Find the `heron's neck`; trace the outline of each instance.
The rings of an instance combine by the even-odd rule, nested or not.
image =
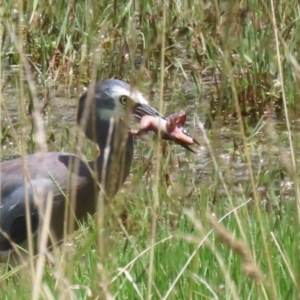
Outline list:
[[[96,130],[97,134],[95,139],[94,134],[87,133],[87,137],[94,142],[96,142],[100,150],[100,154],[96,161],[90,162],[92,169],[96,172],[99,183],[101,183],[102,176],[104,168],[108,168],[105,166],[109,165],[114,152],[114,142],[113,144],[116,129],[114,124],[110,125],[109,121],[105,122],[101,121],[96,126]],[[112,126],[112,128],[109,127]]]
[[[96,165],[98,175],[98,179],[101,184],[104,184],[106,190],[108,191],[109,197],[113,197],[124,182],[129,173],[133,156],[133,136],[128,132],[127,127],[123,121],[109,126],[105,130],[104,126],[98,130],[98,135],[97,142],[100,149],[100,154],[97,160]]]

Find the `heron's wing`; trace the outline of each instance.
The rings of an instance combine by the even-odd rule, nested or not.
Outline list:
[[[34,234],[37,230],[43,214],[47,206],[47,200],[52,198],[51,228],[53,225],[55,233],[60,237],[63,235],[65,210],[66,204],[66,196],[73,194],[76,200],[79,193],[81,198],[93,181],[89,170],[84,163],[76,156],[72,154],[52,152],[54,153],[47,153],[42,157],[35,154],[26,156],[25,163],[25,172],[22,159],[16,159],[1,163],[1,189],[0,212],[0,251],[7,251],[13,248],[11,242],[18,244],[22,244],[27,238],[26,198],[28,201],[28,206],[30,213],[29,217],[31,225],[31,232]],[[92,208],[87,205],[87,209],[92,210]]]
[[[20,186],[9,193],[6,191],[6,196],[3,200],[0,207],[0,251],[6,251],[14,249],[11,242],[20,244],[27,239],[27,232],[26,205],[25,198],[28,198],[29,217],[31,225],[31,232],[34,234],[37,230],[38,226],[39,218],[38,210],[34,204],[34,193],[33,188],[28,185],[28,187]]]

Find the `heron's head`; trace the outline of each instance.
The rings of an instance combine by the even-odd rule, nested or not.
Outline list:
[[[151,107],[147,101],[139,91],[131,87],[130,85],[123,81],[115,79],[109,79],[96,85],[94,89],[90,89],[81,96],[78,109],[77,121],[83,128],[88,138],[92,140],[96,141],[94,137],[98,138],[104,136],[112,119],[116,119],[124,121],[124,125],[129,125],[130,116],[135,116],[136,118],[140,118],[145,115],[156,116],[162,116],[152,107]],[[95,129],[97,132],[95,135]]]

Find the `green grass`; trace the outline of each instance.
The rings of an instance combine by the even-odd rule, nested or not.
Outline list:
[[[33,280],[38,277],[27,266],[11,269],[4,263],[0,268],[0,299],[57,299],[137,299],[196,299],[298,299],[300,290],[299,233],[299,212],[296,205],[299,201],[298,164],[299,158],[299,50],[299,5],[297,1],[274,1],[274,14],[270,2],[251,0],[242,2],[226,1],[216,6],[217,1],[167,1],[167,15],[163,19],[163,4],[156,1],[92,1],[55,2],[40,1],[7,1],[0,5],[1,75],[1,157],[8,158],[38,151],[41,146],[36,138],[37,127],[34,112],[39,105],[44,126],[45,144],[49,150],[79,152],[89,158],[94,157],[95,147],[88,142],[77,148],[77,133],[72,119],[79,95],[90,82],[112,77],[122,78],[134,84],[147,95],[151,103],[158,108],[163,100],[163,110],[168,113],[188,108],[189,129],[203,145],[197,155],[185,153],[171,143],[162,157],[157,173],[158,160],[155,147],[144,141],[138,140],[136,150],[138,158],[133,164],[131,176],[105,212],[105,228],[97,228],[97,215],[70,238],[70,243],[48,254],[44,266],[39,296]],[[104,252],[99,251],[99,238],[103,234]],[[220,220],[221,228],[210,219],[213,214]],[[205,130],[198,126],[199,117],[206,124]],[[160,94],[163,83],[164,95]],[[153,220],[157,226],[153,231]]]

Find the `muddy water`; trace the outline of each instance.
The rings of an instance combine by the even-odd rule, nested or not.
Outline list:
[[[165,115],[184,109],[188,112],[186,127],[191,134],[202,144],[198,147],[196,155],[190,153],[178,146],[170,145],[168,149],[172,152],[175,166],[175,172],[171,175],[173,182],[180,181],[180,172],[176,172],[176,168],[180,168],[182,173],[189,172],[191,188],[200,184],[209,184],[213,190],[215,184],[219,182],[218,194],[226,193],[221,183],[217,179],[217,171],[201,131],[198,125],[198,121],[205,122],[209,107],[210,83],[204,81],[201,90],[201,95],[197,95],[195,84],[184,77],[177,81],[166,81],[164,93],[165,109]],[[278,189],[282,189],[282,184],[285,184],[284,193],[290,195],[291,183],[287,178],[283,181],[279,175],[282,170],[284,174],[285,166],[289,161],[290,154],[288,148],[286,129],[283,122],[270,119],[254,138],[249,141],[249,150],[256,179],[263,174],[274,173],[274,180],[278,182]],[[245,159],[237,122],[232,122],[229,126],[224,127],[216,122],[215,127],[209,134],[213,154],[217,161],[227,184],[229,184],[231,192],[239,194],[243,193],[250,180],[248,168]],[[75,124],[76,108],[78,96],[82,91],[68,91],[62,86],[49,93],[50,104],[43,119],[47,138],[49,151],[75,151],[75,137],[71,134],[77,131]],[[7,83],[3,91],[3,98],[10,119],[16,128],[17,137],[20,133],[19,118],[19,91],[13,88],[13,84]],[[7,160],[19,155],[18,146],[19,139],[7,138],[2,145],[2,159]],[[152,139],[152,134],[145,138],[137,138],[136,143],[135,160],[148,155],[149,151],[148,141]],[[157,87],[155,94],[151,94],[150,103],[158,109],[158,102],[159,92]],[[22,127],[27,137],[31,129],[31,120],[27,117]],[[300,122],[296,121],[292,123],[296,141],[299,140]],[[9,122],[6,114],[2,109],[1,118],[1,125],[5,127]],[[266,187],[262,185],[258,190],[265,194]],[[39,97],[43,102],[42,91],[37,90]],[[234,138],[239,147],[234,152]],[[296,143],[296,152],[300,145]],[[72,135],[67,138],[67,131]]]

